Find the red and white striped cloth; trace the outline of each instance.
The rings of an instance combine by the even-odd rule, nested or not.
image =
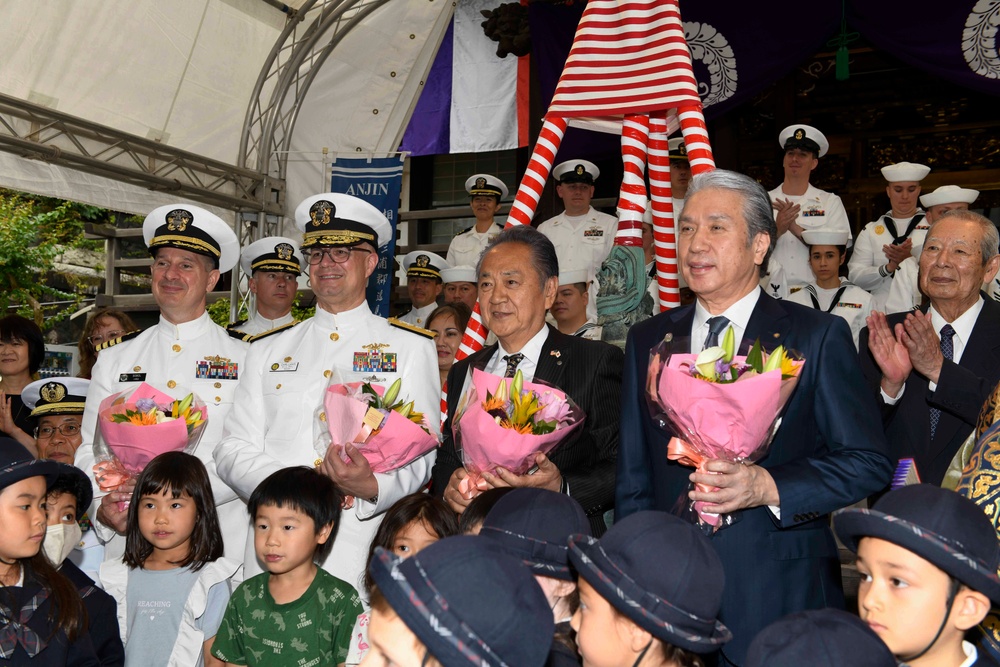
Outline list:
[[[620,116],[655,112],[676,107],[700,103],[677,0],[590,0],[579,23],[574,41],[546,117],[576,118]]]

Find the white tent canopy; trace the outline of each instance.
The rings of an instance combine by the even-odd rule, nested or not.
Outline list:
[[[0,94],[228,165],[237,165],[252,99],[266,100],[281,86],[281,76],[270,76],[255,97],[255,87],[287,25],[294,18],[264,0],[143,0],[47,0],[43,2],[5,2],[0,8]],[[284,214],[290,215],[298,201],[323,188],[322,153],[383,153],[396,150],[453,8],[450,0],[367,0],[373,10],[362,17],[325,58],[308,58],[298,71],[319,67],[305,97],[292,84],[282,108],[296,107],[285,176]],[[78,149],[68,137],[58,136],[36,153],[24,148],[0,151],[0,185],[139,214],[184,197],[105,175],[87,174],[66,165],[59,154]],[[296,1],[285,4],[312,11],[300,25],[307,25],[321,13],[365,2]],[[30,120],[0,116],[23,139],[36,130]],[[271,154],[269,174],[277,177],[280,158]],[[256,171],[261,161],[253,155],[245,167]],[[83,143],[96,151],[99,141]],[[318,44],[331,41],[325,33]],[[124,155],[117,164],[129,166]]]

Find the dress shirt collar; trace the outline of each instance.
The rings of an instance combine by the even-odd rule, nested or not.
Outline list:
[[[178,324],[171,323],[161,314],[157,327],[161,333],[174,340],[189,340],[197,337],[207,331],[212,322],[206,310],[196,319],[186,322]]]
[[[956,333],[953,339],[953,361],[956,363],[960,362],[965,347],[968,343],[978,318],[984,306],[984,301],[981,295],[975,304],[968,309],[951,324]],[[931,315],[931,322],[936,332],[940,337],[940,330],[947,322],[932,305],[928,308]]]
[[[733,304],[721,314],[729,320],[734,329],[735,338],[737,342],[741,341],[745,333],[750,318],[761,294],[761,288],[757,284],[748,294]],[[691,337],[691,352],[697,352],[701,350],[708,335],[708,319],[714,316],[704,308],[700,301],[696,301]]]
[[[541,330],[532,337],[519,351],[524,357],[518,365],[518,369],[522,371],[525,380],[532,381],[540,358],[542,349],[549,334],[549,325],[544,325]],[[503,345],[498,341],[497,350],[485,370],[489,373],[496,375],[503,376],[506,369],[506,363],[502,358],[512,353],[504,349]]]
[[[257,313],[249,320],[248,324],[254,324],[260,327],[265,331],[270,331],[270,330],[291,322],[294,318],[290,312],[285,315],[274,320],[268,319]]]

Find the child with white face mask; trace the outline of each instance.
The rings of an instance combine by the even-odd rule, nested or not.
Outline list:
[[[71,465],[56,463],[59,475],[48,488],[46,500],[47,529],[42,545],[42,551],[55,568],[75,585],[87,611],[89,633],[95,652],[103,667],[119,666],[124,664],[124,648],[118,631],[117,610],[116,602],[67,557],[81,541],[83,533],[80,522],[86,509],[90,505],[93,493],[91,483],[85,473]]]

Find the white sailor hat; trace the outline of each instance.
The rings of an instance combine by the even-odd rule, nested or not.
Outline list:
[[[572,270],[572,271],[559,272],[559,287],[582,283],[589,283],[590,279],[587,270]]]
[[[383,213],[373,205],[359,198],[341,193],[324,193],[309,197],[301,202],[295,210],[295,225],[303,234],[303,240],[300,247],[304,250],[316,246],[347,246],[365,242],[370,244],[377,249],[389,242],[393,233],[393,228]]]
[[[164,247],[171,247],[185,250],[212,258],[221,272],[225,273],[234,267],[239,257],[239,242],[233,229],[216,215],[200,207],[184,203],[179,203],[158,207],[148,214],[143,223],[143,237],[151,255],[155,256],[157,249]]]
[[[61,377],[37,380],[25,386],[21,393],[21,398],[26,407],[30,409],[32,417],[37,417],[51,415],[76,415],[83,414],[90,380],[82,378],[68,377]]]
[[[561,163],[554,167],[553,172],[553,177],[561,183],[566,183],[579,182],[591,184],[599,177],[600,171],[597,166],[590,162],[585,160],[569,160]]]
[[[240,264],[242,272],[247,275],[251,275],[256,271],[279,272],[289,273],[298,276],[301,272],[304,261],[296,241],[286,237],[275,236],[260,239],[250,244],[242,250]]]
[[[475,174],[467,179],[465,183],[465,188],[470,196],[486,195],[487,196],[496,196],[502,199],[508,196],[509,191],[504,182],[494,176],[487,174]]]
[[[840,232],[834,231],[807,230],[802,232],[802,241],[809,246],[818,245],[847,246],[849,233],[845,231]]]
[[[454,266],[456,267],[445,268],[440,271],[443,283],[467,282],[472,283],[478,283],[475,267],[466,265]]]
[[[972,189],[963,188],[953,185],[944,185],[929,193],[920,197],[920,202],[926,209],[937,205],[955,203],[963,203],[972,204],[978,197],[979,191]]]
[[[829,144],[825,136],[817,129],[808,125],[796,124],[784,128],[779,135],[779,145],[785,150],[796,148],[807,150],[814,153],[819,157],[823,157],[829,149]]]
[[[685,142],[683,137],[675,137],[668,140],[669,148],[669,160],[679,160],[688,161],[688,157]]]
[[[416,250],[405,255],[401,262],[405,270],[408,277],[424,277],[442,280],[441,271],[450,267],[446,260],[438,255],[432,252],[421,250]]]
[[[921,164],[906,162],[898,162],[900,163],[891,164],[881,168],[881,172],[885,179],[890,183],[899,182],[918,182],[925,178],[932,168]]]

